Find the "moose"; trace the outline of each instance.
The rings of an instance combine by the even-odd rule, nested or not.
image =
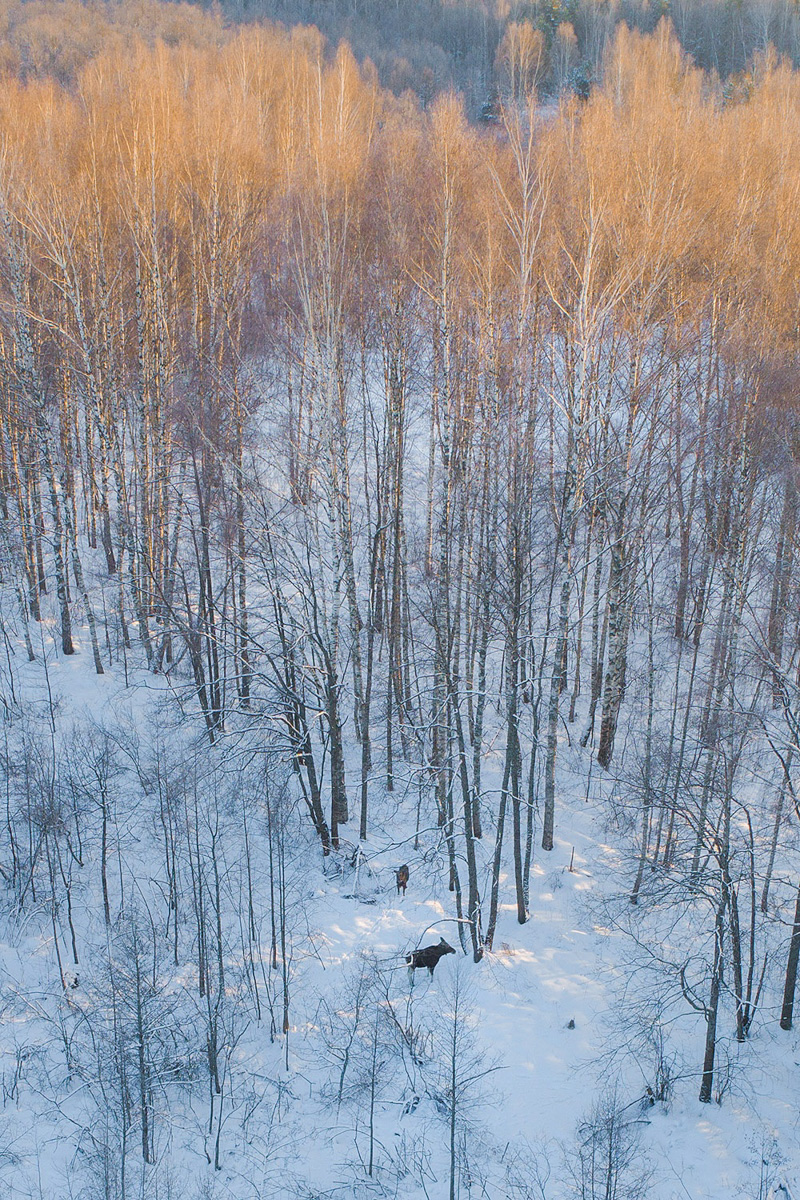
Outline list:
[[[413,973],[415,969],[427,967],[431,977],[441,957],[447,954],[455,953],[455,949],[446,942],[442,937],[440,943],[415,950],[406,955],[405,961],[408,965],[409,979],[413,984]]]
[[[396,874],[397,894],[399,895],[402,890],[404,896],[409,879],[409,868],[407,864],[405,864],[396,869]]]

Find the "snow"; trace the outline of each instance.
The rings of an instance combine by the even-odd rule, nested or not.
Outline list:
[[[458,1196],[580,1196],[569,1170],[594,1107],[612,1092],[636,1139],[627,1179],[644,1178],[647,1200],[765,1198],[782,1184],[796,1194],[800,1172],[797,1096],[800,1092],[800,1046],[797,1035],[777,1029],[777,996],[771,991],[749,1043],[723,1042],[734,1064],[721,1104],[696,1101],[703,1018],[673,997],[662,1015],[673,1060],[673,1093],[666,1103],[646,1103],[653,1068],[629,1022],[630,1000],[645,1001],[650,976],[625,930],[629,864],[608,835],[603,795],[610,785],[594,776],[587,790],[588,753],[574,746],[561,757],[557,842],[552,853],[536,852],[531,879],[530,920],[519,926],[507,874],[494,950],[478,965],[460,953],[442,958],[433,979],[419,971],[410,990],[403,955],[442,936],[457,946],[457,929],[435,829],[423,833],[418,851],[406,840],[416,801],[416,787],[384,796],[376,779],[371,800],[376,820],[358,876],[323,872],[320,853],[299,810],[292,824],[292,1003],[288,1053],[280,1032],[271,1043],[267,1022],[243,1016],[230,1068],[236,1082],[218,1172],[210,1165],[203,1066],[196,1062],[188,1082],[167,1084],[157,1102],[159,1164],[143,1169],[132,1138],[129,1195],[246,1197],[402,1195],[410,1200],[448,1195],[448,1127],[436,1104],[438,1028],[452,1009],[454,980],[466,994],[469,1052],[479,1063],[468,1092],[471,1174],[459,1173]],[[72,1073],[65,1058],[69,1036],[81,1041],[79,1014],[97,983],[96,951],[102,940],[102,905],[94,872],[75,900],[78,943],[92,965],[76,967],[77,987],[60,997],[44,897],[19,916],[5,907],[0,960],[2,987],[3,1189],[11,1197],[91,1195],[87,1130],[98,1117],[85,1080]],[[376,1167],[371,1180],[365,1172],[367,1135],[363,1087],[337,1107],[335,1089],[340,1064],[326,1050],[322,1014],[352,1011],[352,977],[363,961],[376,962],[394,1012],[425,1036],[418,1062],[395,1047],[382,1064],[375,1108]],[[46,665],[15,663],[17,682],[41,722],[50,686],[60,740],[88,719],[113,720],[145,730],[164,718],[165,682],[133,671],[128,689],[118,667],[96,679],[85,654],[56,659],[52,647]],[[128,776],[116,795],[115,870],[131,871],[151,898],[162,869],[148,808]],[[183,1024],[201,1021],[187,954],[167,986]],[[407,896],[396,896],[393,872],[401,860],[411,865]],[[178,742],[191,737],[178,721],[165,733]]]

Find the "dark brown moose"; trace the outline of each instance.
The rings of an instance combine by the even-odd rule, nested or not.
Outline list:
[[[413,973],[415,969],[427,967],[431,977],[441,957],[446,954],[455,953],[454,948],[447,943],[442,937],[440,943],[413,951],[405,957],[409,972],[409,977],[413,982]]]
[[[407,864],[404,864],[397,869],[396,872],[397,894],[399,895],[402,890],[404,896],[409,879],[409,868]]]

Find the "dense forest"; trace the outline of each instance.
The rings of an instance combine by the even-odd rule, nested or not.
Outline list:
[[[398,95],[410,88],[425,107],[446,89],[461,92],[469,119],[496,120],[500,101],[509,88],[520,96],[533,83],[541,100],[554,100],[567,91],[585,97],[603,75],[606,56],[620,25],[650,35],[665,16],[684,50],[698,66],[721,80],[729,95],[746,84],[754,56],[772,47],[796,67],[800,65],[800,10],[794,0],[576,0],[498,0],[493,7],[488,0],[284,0],[220,0],[216,3],[165,3],[160,0],[3,0],[0,6],[2,68],[24,78],[48,76],[70,85],[89,60],[113,47],[123,49],[140,39],[150,45],[160,39],[170,46],[220,47],[235,37],[241,25],[276,21],[288,28],[302,23],[316,27],[333,47],[345,39],[359,62],[372,62],[381,84]],[[525,65],[523,78],[519,79],[519,57]]]
[[[800,26],[794,5],[685,4],[669,14],[583,2],[566,11],[440,6],[443,65],[425,81],[410,58],[406,77],[369,45],[371,7],[328,13],[333,32],[361,21],[363,62],[307,24],[316,6],[276,13],[288,27],[234,22],[184,5],[6,5],[0,86],[0,698],[2,705],[0,857],[3,1158],[9,1196],[98,1197],[236,1196],[580,1197],[775,1196],[791,1183],[797,1116],[758,1120],[767,1102],[794,1110],[777,1065],[797,1058],[794,1009],[800,942],[800,723],[798,325],[800,303]],[[572,1067],[584,1079],[569,1128],[547,1129],[518,1094],[526,1138],[489,1132],[493,1072],[479,1037],[501,1023],[500,972],[531,970],[516,999],[542,983],[532,952],[555,933],[540,914],[560,888],[596,941],[613,930],[612,1033],[595,1023]],[[748,1104],[755,1176],[671,1175],[640,1126]],[[426,1007],[403,962],[433,926],[460,952],[438,968]],[[456,45],[478,22],[484,39],[471,66]],[[400,3],[386,15],[385,36],[413,6]]]
[[[395,0],[390,5],[374,0],[223,0],[222,12],[246,19],[256,16],[289,23],[300,21],[316,24],[334,44],[346,38],[360,60],[368,56],[378,68],[381,82],[396,92],[411,86],[426,104],[442,88],[457,88],[464,95],[468,115],[485,117],[508,80],[506,68],[508,50],[519,37],[519,26],[530,25],[536,36],[534,73],[540,95],[556,96],[566,89],[584,94],[602,77],[606,52],[621,24],[644,33],[653,33],[662,17],[668,17],[682,46],[702,68],[726,80],[748,69],[754,54],[771,46],[800,66],[800,14],[794,0],[608,0],[480,0]]]

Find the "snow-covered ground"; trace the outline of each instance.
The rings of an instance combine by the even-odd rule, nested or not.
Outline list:
[[[439,831],[424,824],[417,850],[407,832],[413,828],[417,786],[385,795],[377,778],[371,799],[375,823],[356,871],[347,859],[355,844],[325,864],[302,810],[287,800],[285,900],[291,999],[288,1040],[281,1031],[281,969],[270,968],[263,812],[254,807],[263,1019],[257,1020],[244,983],[233,931],[242,848],[236,823],[222,835],[228,980],[225,1034],[230,1042],[217,1171],[213,1165],[217,1127],[209,1131],[207,1070],[204,1066],[205,1001],[199,1001],[185,910],[177,965],[169,962],[163,900],[164,874],[152,803],[127,762],[116,779],[110,849],[113,935],[137,896],[153,919],[153,1039],[183,1039],[184,1068],[154,1082],[155,1163],[142,1167],[137,1122],[128,1120],[126,1195],[148,1197],[449,1196],[452,1081],[456,1071],[455,1196],[569,1198],[602,1193],[585,1190],[588,1157],[611,1155],[617,1169],[609,1196],[715,1200],[796,1194],[800,1170],[800,1039],[777,1028],[776,994],[770,990],[750,1039],[738,1050],[727,1024],[719,1041],[724,1095],[718,1104],[697,1102],[704,1021],[628,933],[630,866],[610,834],[604,780],[588,775],[589,751],[564,746],[559,780],[558,837],[553,852],[534,854],[528,923],[519,926],[507,874],[494,950],[478,965],[461,952],[443,957],[433,978],[418,971],[410,988],[403,955],[442,937],[460,948]],[[99,1127],[116,1121],[112,1069],[92,1071],[114,1019],[103,963],[122,963],[121,949],[106,955],[95,842],[77,852],[72,902],[80,965],[66,964],[63,991],[54,955],[51,900],[43,883],[20,912],[4,902],[0,966],[2,981],[3,1174],[0,1193],[16,1198],[115,1195],[99,1162]],[[57,660],[50,649],[47,665],[13,663],[20,710],[6,725],[6,746],[18,754],[20,711],[47,748],[49,711],[55,713],[55,762],[62,768],[76,729],[98,723],[117,730],[139,729],[144,750],[156,723],[169,742],[205,762],[215,753],[177,718],[165,681],[132,672],[128,689],[118,667],[97,680],[84,654]],[[666,1099],[651,1104],[660,1047],[670,1078]],[[411,867],[407,895],[397,896],[393,872],[402,861]],[[63,953],[67,946],[63,898],[56,911]],[[279,1012],[272,1036],[267,997]]]

